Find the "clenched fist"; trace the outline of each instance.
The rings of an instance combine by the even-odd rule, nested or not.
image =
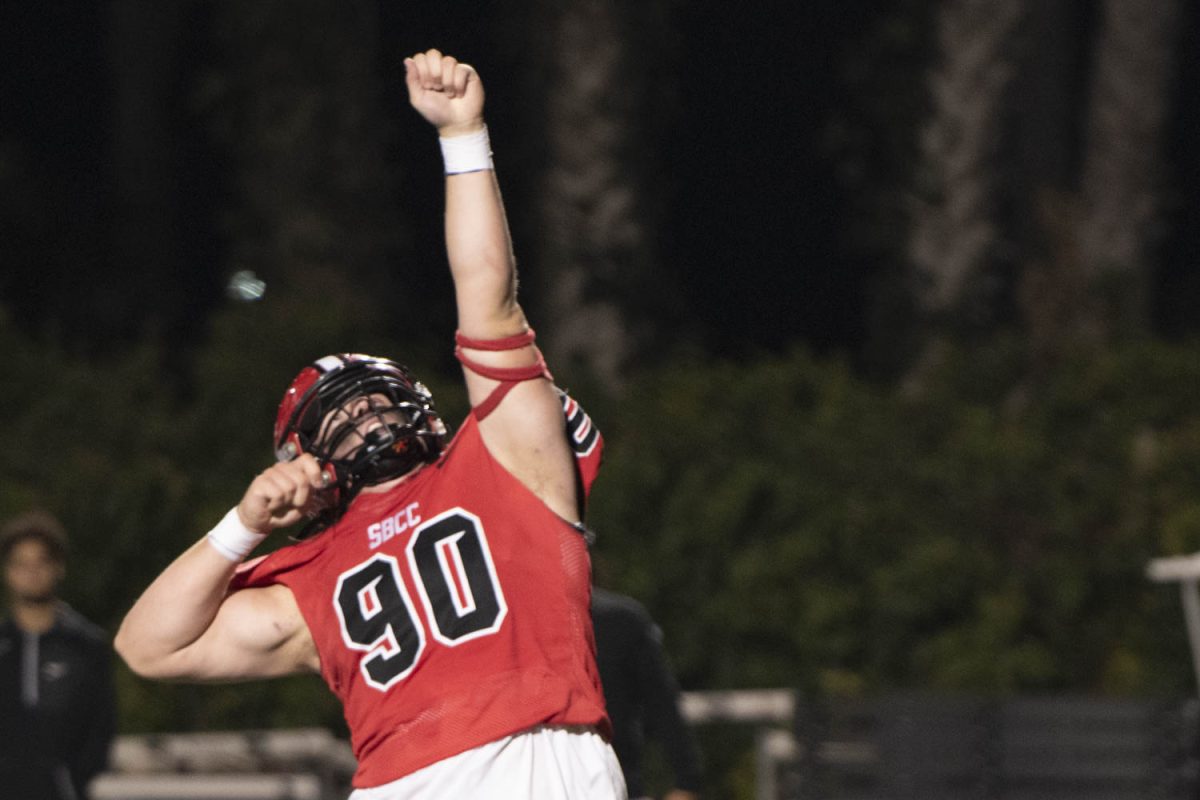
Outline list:
[[[483,128],[484,89],[478,75],[472,67],[433,48],[405,59],[406,81],[411,105],[446,138],[474,132]]]
[[[276,463],[258,475],[251,483],[237,508],[239,518],[247,528],[260,533],[267,533],[275,529],[292,525],[305,517],[305,510],[314,499],[316,494],[328,486],[328,477],[312,454],[304,453],[292,461]]]

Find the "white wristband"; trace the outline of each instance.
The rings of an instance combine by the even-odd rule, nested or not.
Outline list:
[[[488,129],[485,125],[480,131],[448,138],[438,138],[442,153],[446,176],[494,169]]]
[[[228,512],[223,518],[207,535],[207,539],[211,546],[227,559],[234,562],[241,562],[267,535],[255,532],[245,527],[238,516],[236,507]]]

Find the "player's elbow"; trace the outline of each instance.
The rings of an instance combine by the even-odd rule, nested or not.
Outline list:
[[[113,641],[114,651],[134,673],[142,677],[152,677],[152,660],[147,658],[136,643],[136,638],[129,633],[127,628],[123,625],[118,631]]]
[[[133,673],[143,678],[157,680],[166,680],[179,677],[172,668],[170,659],[146,645],[145,641],[129,630],[128,626],[123,625],[116,634],[113,644],[116,652]]]

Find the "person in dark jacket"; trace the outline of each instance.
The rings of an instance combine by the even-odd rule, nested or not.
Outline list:
[[[613,745],[623,771],[631,800],[648,796],[643,775],[642,760],[647,738],[658,742],[673,774],[673,788],[664,796],[664,800],[694,800],[699,797],[701,776],[699,752],[694,738],[679,710],[679,687],[668,663],[662,644],[662,633],[643,606],[634,599],[594,586],[591,608],[596,644],[598,666],[613,733]]]
[[[65,571],[67,540],[61,524],[47,513],[31,512],[11,520],[0,532],[0,560],[8,602],[8,615],[0,624],[0,798],[7,800],[86,800],[89,781],[106,768],[115,728],[114,695],[111,680],[111,649],[105,633],[59,599],[58,593]]]

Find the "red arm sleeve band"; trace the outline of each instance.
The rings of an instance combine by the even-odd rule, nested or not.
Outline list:
[[[499,339],[489,340],[471,339],[456,331],[455,356],[464,366],[477,374],[501,382],[484,401],[471,410],[477,420],[481,421],[491,413],[511,389],[520,382],[541,378],[553,379],[540,352],[538,352],[536,364],[520,367],[497,367],[481,364],[465,355],[464,348],[495,352],[519,349],[535,342],[535,332],[530,329],[523,333]]]

